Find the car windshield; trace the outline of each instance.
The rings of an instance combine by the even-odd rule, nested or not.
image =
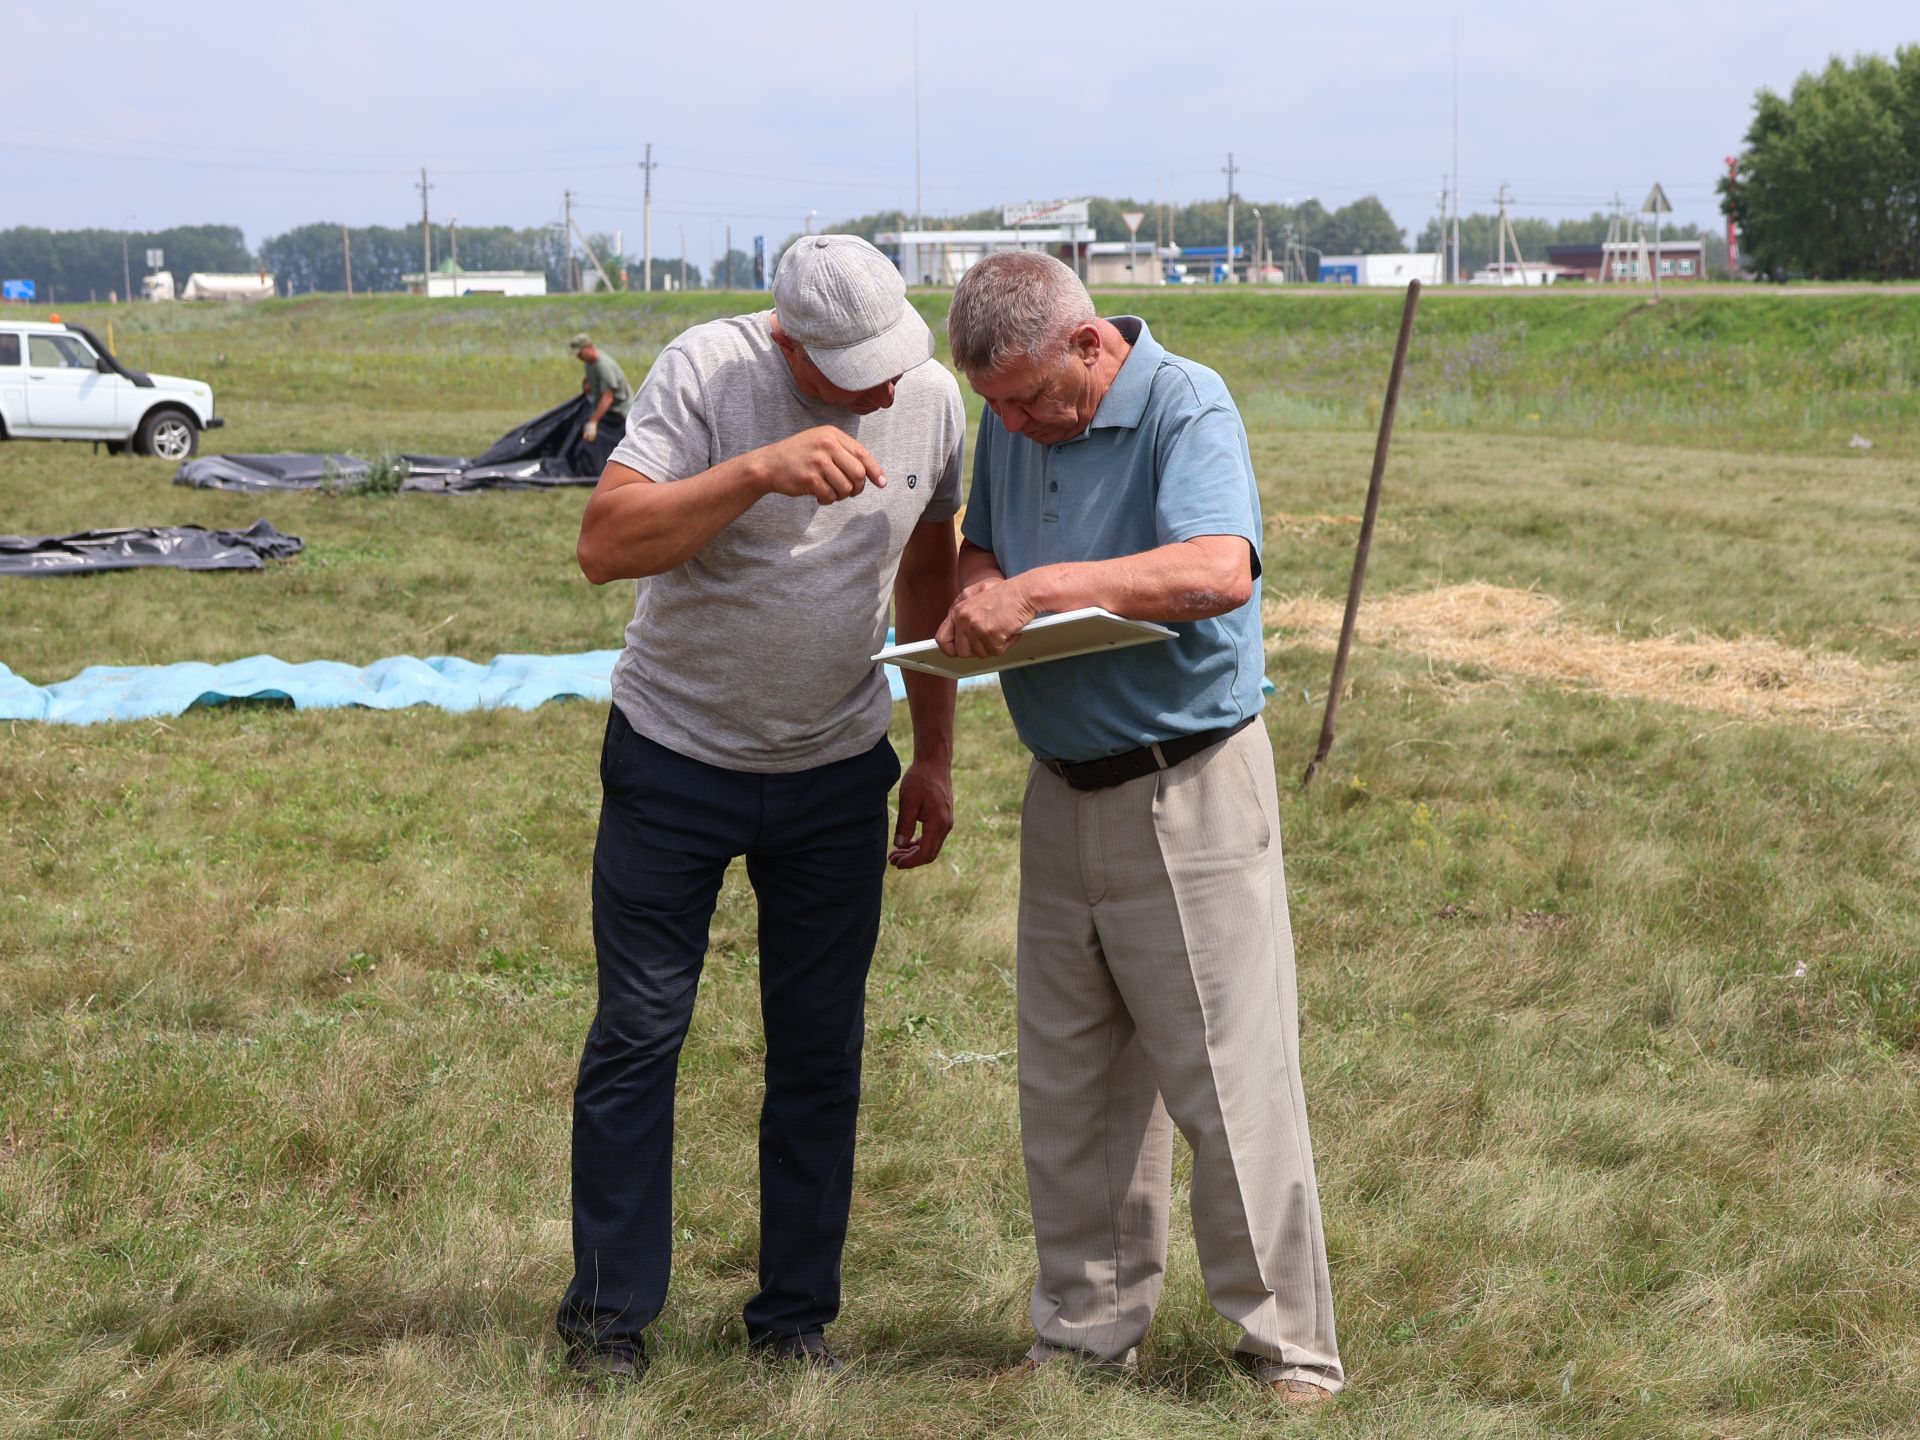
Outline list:
[[[62,334],[34,334],[29,337],[29,364],[39,368],[66,368],[92,370],[96,368],[96,356],[79,338]]]

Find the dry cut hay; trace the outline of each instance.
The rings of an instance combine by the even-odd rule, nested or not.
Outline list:
[[[1537,591],[1473,583],[1395,594],[1362,604],[1356,639],[1453,663],[1472,664],[1519,677],[1595,687],[1611,695],[1648,699],[1752,719],[1795,717],[1838,728],[1889,723],[1897,712],[1901,675],[1841,654],[1795,648],[1767,638],[1724,639],[1690,632],[1636,639],[1586,628],[1561,619],[1561,602]],[[1268,626],[1298,634],[1311,648],[1331,650],[1337,640],[1343,606],[1320,596],[1271,599],[1262,614]]]
[[[1292,536],[1310,535],[1324,529],[1336,527],[1358,527],[1364,517],[1356,515],[1320,513],[1308,514],[1296,514],[1285,512],[1271,512],[1266,517],[1265,528],[1269,534],[1282,534]]]

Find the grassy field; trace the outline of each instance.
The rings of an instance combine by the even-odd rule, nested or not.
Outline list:
[[[13,725],[0,747],[0,1434],[29,1436],[883,1436],[1784,1437],[1909,1435],[1920,1429],[1920,743],[1920,471],[1914,374],[1920,295],[1429,298],[1370,587],[1414,616],[1364,630],[1334,761],[1310,793],[1282,785],[1304,1011],[1304,1055],[1350,1392],[1310,1419],[1285,1419],[1232,1372],[1180,1219],[1168,1292],[1136,1379],[1001,1373],[1022,1351],[1031,1244],[1015,1118],[1010,971],[1021,755],[997,695],[962,700],[956,834],[939,866],[892,878],[871,990],[868,1077],[841,1343],[857,1363],[837,1386],[746,1364],[736,1311],[753,1286],[758,1037],[752,897],[737,875],[723,898],[680,1094],[679,1264],[651,1375],[632,1394],[584,1400],[562,1383],[550,1317],[567,1274],[566,1109],[594,983],[586,903],[600,709],[564,703],[528,715],[224,710],[88,731]],[[42,683],[102,662],[593,649],[616,644],[631,592],[590,588],[571,563],[581,495],[242,497],[172,488],[161,463],[22,444],[0,449],[0,530],[270,519],[310,548],[264,575],[143,574],[13,583],[0,590],[0,661]],[[635,376],[668,337],[726,297],[430,305],[382,300],[116,312],[116,338],[130,362],[214,381],[226,449],[473,450],[575,384],[563,337],[589,325]],[[1396,308],[1386,297],[1128,296],[1170,345],[1220,367],[1245,404],[1267,507],[1274,746],[1291,774],[1311,753],[1327,676],[1322,612],[1343,590]],[[1418,623],[1420,604],[1469,584],[1559,603],[1527,634]],[[1753,670],[1739,641],[1862,678],[1859,704],[1800,707],[1784,661]],[[1683,642],[1693,659],[1636,690],[1619,676]],[[1572,681],[1545,662],[1598,649],[1615,659]]]

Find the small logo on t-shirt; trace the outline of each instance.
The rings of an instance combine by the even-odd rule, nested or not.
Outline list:
[[[909,474],[906,482],[909,489],[917,487],[917,475],[913,474]]]

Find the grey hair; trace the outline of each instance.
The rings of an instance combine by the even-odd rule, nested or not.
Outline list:
[[[1008,251],[988,255],[967,269],[955,290],[947,321],[951,354],[957,367],[969,375],[991,375],[1018,358],[1047,365],[1064,354],[1072,331],[1096,319],[1093,301],[1075,272],[1060,260],[1037,251]]]

